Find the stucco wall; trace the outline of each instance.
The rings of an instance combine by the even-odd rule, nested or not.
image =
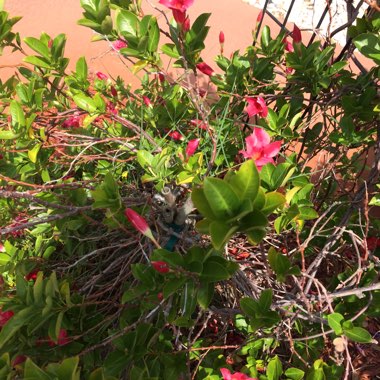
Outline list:
[[[76,24],[77,20],[81,18],[82,11],[79,0],[6,0],[5,9],[13,16],[23,16],[22,20],[15,26],[15,30],[19,32],[22,37],[31,36],[38,37],[42,31],[54,36],[60,33],[67,33],[67,41],[66,54],[72,61],[70,67],[74,67],[77,59],[83,55],[87,58],[90,68],[93,72],[101,71],[123,76],[128,81],[133,81],[132,75],[114,53],[110,53],[106,42],[90,42],[93,32],[89,29]],[[252,39],[252,32],[259,10],[244,3],[240,0],[196,0],[194,5],[189,11],[192,22],[200,13],[208,12],[212,13],[209,23],[212,27],[207,40],[207,50],[203,59],[212,62],[212,58],[218,53],[219,46],[218,37],[220,30],[224,31],[226,37],[225,52],[228,55],[235,50],[249,45]],[[23,59],[20,55],[10,55],[10,51],[5,51],[4,55],[0,57],[0,76],[5,79],[14,69],[3,66],[16,65]],[[158,13],[147,4],[146,13]],[[151,3],[164,10],[162,6],[158,5],[158,0],[152,0]]]

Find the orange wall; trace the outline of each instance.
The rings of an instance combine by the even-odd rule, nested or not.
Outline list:
[[[13,16],[19,16],[23,17],[15,27],[22,37],[31,36],[38,37],[43,31],[53,36],[63,32],[67,35],[66,56],[72,59],[71,68],[75,66],[75,61],[81,56],[85,56],[92,71],[110,72],[114,75],[121,75],[125,80],[134,82],[132,75],[116,55],[110,52],[106,42],[90,42],[93,32],[89,29],[76,24],[77,20],[81,18],[82,11],[79,0],[6,0],[5,9]],[[225,48],[225,54],[228,55],[233,51],[249,45],[252,40],[252,33],[259,10],[244,3],[240,0],[196,0],[194,5],[189,11],[191,22],[201,13],[208,12],[212,13],[209,23],[212,27],[208,37],[204,59],[212,64],[212,58],[219,53],[218,37],[220,30],[224,31],[226,37]],[[15,70],[3,66],[20,64],[22,57],[11,54],[7,49],[0,59],[0,77],[4,79]],[[146,13],[158,13],[150,7],[148,1],[144,1],[146,5]],[[158,0],[151,0],[151,3],[156,5],[163,10],[167,10],[158,4]]]

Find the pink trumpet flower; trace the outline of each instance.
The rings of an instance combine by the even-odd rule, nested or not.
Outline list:
[[[276,141],[270,144],[270,137],[267,132],[260,128],[254,128],[253,133],[245,139],[246,143],[246,150],[241,150],[239,153],[243,154],[244,158],[253,159],[258,169],[261,170],[262,166],[268,163],[274,163],[273,157],[277,155],[281,149],[282,141]]]
[[[250,117],[255,116],[253,115],[258,115],[265,118],[268,114],[268,109],[266,105],[265,100],[261,97],[260,96],[256,98],[252,97],[247,97],[246,100],[248,104],[244,110],[248,115]]]
[[[221,368],[220,370],[222,374],[223,378],[223,380],[259,380],[256,378],[252,378],[245,374],[240,372],[236,372],[233,374],[226,368]]]
[[[197,149],[200,141],[199,139],[194,139],[189,141],[185,151],[186,155],[186,159],[187,159],[193,155]]]
[[[193,5],[194,1],[195,0],[161,0],[158,2],[162,5],[163,5],[172,10],[177,10],[183,12],[184,12]]]

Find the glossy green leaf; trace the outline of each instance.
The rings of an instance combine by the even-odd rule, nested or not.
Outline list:
[[[343,331],[345,336],[351,340],[355,342],[362,343],[369,343],[372,341],[372,337],[370,333],[365,329],[360,327],[354,327],[350,329],[347,329],[343,327]]]
[[[24,58],[24,62],[29,63],[35,66],[43,68],[50,69],[51,67],[51,63],[45,59],[40,58],[35,56],[28,56]]]
[[[301,380],[304,378],[305,372],[297,368],[291,367],[286,370],[285,373],[284,373],[287,378],[293,380]]]
[[[274,358],[269,361],[267,368],[266,373],[268,380],[279,380],[283,372],[282,365],[281,361],[280,360],[277,355]]]
[[[285,281],[286,276],[289,274],[288,272],[291,266],[291,263],[289,259],[284,255],[278,252],[272,247],[271,247],[268,252],[268,261],[271,267],[275,273],[277,277],[277,280],[281,282]]]
[[[252,160],[246,160],[241,166],[238,172],[233,176],[229,182],[235,192],[236,192],[240,199],[248,199],[253,202],[257,195],[259,189],[260,183],[260,177],[256,166]]]
[[[240,299],[240,307],[244,314],[248,316],[249,317],[255,317],[257,313],[258,315],[260,312],[260,307],[257,301],[255,301],[252,299],[248,297],[244,297]]]
[[[73,99],[77,106],[88,112],[92,113],[96,111],[97,109],[96,105],[93,99],[83,94],[78,94],[73,96]]]
[[[41,41],[40,40],[33,37],[26,37],[25,39],[24,37],[24,42],[32,49],[36,52],[38,53],[45,58],[49,59],[50,55],[50,50],[46,44],[45,44]]]
[[[329,315],[328,316],[327,318],[329,326],[334,330],[335,334],[340,335],[343,333],[342,324],[342,323],[344,320],[344,316],[338,313],[333,313]]]
[[[211,178],[207,177],[204,182],[204,194],[213,212],[217,218],[230,218],[237,214],[238,209],[239,211],[240,203],[239,198],[228,183],[220,179],[216,178]]]
[[[261,210],[263,213],[268,215],[274,211],[278,208],[284,205],[286,201],[285,196],[280,193],[276,192],[265,193],[265,198],[266,200],[264,208]]]
[[[210,229],[209,229],[213,246],[218,250],[220,250],[227,242],[237,230],[239,226],[231,226],[222,222],[214,221],[210,224]]]
[[[36,163],[37,161],[37,157],[39,152],[41,148],[41,144],[36,144],[32,149],[28,150],[28,156],[31,162]]]
[[[191,195],[193,203],[200,213],[205,217],[211,220],[216,220],[217,218],[210,206],[208,201],[202,188],[194,188]]]
[[[127,10],[123,10],[119,9],[116,13],[116,27],[118,32],[122,34],[130,34],[136,36],[138,35],[140,22],[137,16],[131,12]]]

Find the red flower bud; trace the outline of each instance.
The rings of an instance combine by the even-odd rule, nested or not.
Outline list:
[[[263,11],[261,10],[258,15],[257,18],[257,23],[260,23],[262,21],[263,17]]]
[[[101,72],[97,72],[96,75],[100,80],[107,80],[108,78],[109,77],[105,74]]]
[[[219,42],[220,44],[224,44],[225,40],[224,32],[222,30],[219,34]]]
[[[212,76],[214,74],[214,70],[207,64],[205,62],[201,62],[196,65],[197,69],[203,73],[204,74],[208,76]]]
[[[111,94],[113,97],[117,97],[117,91],[115,87],[113,86],[111,86],[110,90]]]
[[[24,278],[28,281],[33,280],[34,282],[36,281],[39,270],[40,269],[34,269],[34,270],[27,274]]]
[[[158,272],[162,274],[165,274],[169,272],[170,270],[169,266],[166,262],[162,261],[152,261],[151,263],[153,268]]]
[[[152,103],[150,99],[146,96],[141,97],[143,98],[143,100],[144,104],[148,107],[152,107]]]
[[[49,338],[49,343],[48,341],[49,346],[53,347],[57,345],[60,346],[62,346],[68,344],[70,340],[69,339],[67,335],[67,331],[64,329],[60,329],[57,341],[55,342]]]
[[[293,33],[292,31],[293,42],[296,43],[301,43],[302,41],[302,37],[300,29],[294,23]]]
[[[17,365],[21,364],[26,361],[27,357],[24,355],[19,355],[15,357],[15,358],[12,362],[12,366],[15,367]]]
[[[14,312],[10,310],[6,311],[0,311],[0,327],[2,327],[14,316]]]
[[[130,222],[133,226],[134,228],[140,232],[145,235],[150,229],[145,219],[139,214],[135,211],[129,208],[128,207],[125,211],[125,215]]]
[[[186,15],[186,11],[182,11],[175,9],[173,9],[172,12],[173,12],[173,16],[175,20],[178,25],[183,25],[185,21],[187,16]]]
[[[160,291],[157,295],[158,300],[161,302],[162,301],[164,297],[163,298],[163,293],[161,292]]]

